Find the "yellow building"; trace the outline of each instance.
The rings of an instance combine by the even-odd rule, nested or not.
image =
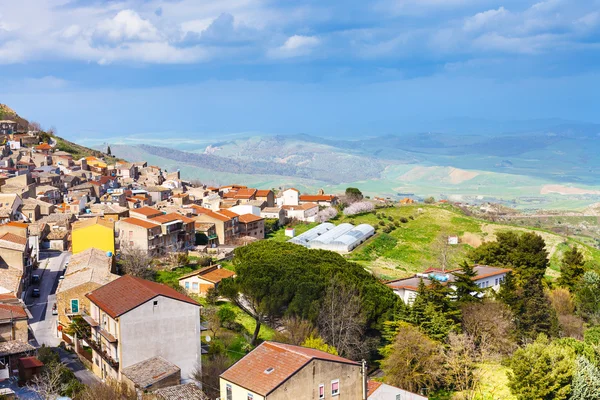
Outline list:
[[[96,248],[108,252],[114,253],[115,246],[114,223],[110,221],[97,217],[84,219],[73,224],[72,235],[72,253],[76,254],[90,248]]]

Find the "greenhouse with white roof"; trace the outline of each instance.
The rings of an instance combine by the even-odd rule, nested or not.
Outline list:
[[[334,224],[326,222],[319,225],[298,236],[291,239],[288,242],[301,245],[313,249],[319,249],[328,250],[340,253],[348,253],[374,235],[375,231],[371,225],[365,224],[361,224],[357,226],[347,223],[343,223],[336,226]]]

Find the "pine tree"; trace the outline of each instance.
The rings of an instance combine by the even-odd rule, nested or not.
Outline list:
[[[499,290],[496,294],[496,298],[511,308],[513,308],[518,299],[517,292],[516,281],[512,272],[510,272],[505,275],[505,278],[501,285]]]
[[[481,301],[480,295],[482,290],[477,285],[474,280],[477,275],[473,265],[465,260],[461,265],[461,270],[453,274],[455,278],[453,283],[454,289],[454,298],[458,303],[462,304],[470,302]]]
[[[535,339],[541,332],[552,337],[556,336],[558,332],[558,319],[555,311],[552,307],[549,300],[544,291],[542,283],[534,277],[531,277],[520,291],[518,295],[519,299],[512,308],[516,321],[517,329],[521,337],[525,339]]]
[[[561,275],[558,280],[558,285],[569,288],[572,292],[580,280],[584,273],[584,269],[583,267],[585,263],[583,255],[579,250],[577,246],[575,246],[564,252],[561,264]]]
[[[110,145],[108,145],[107,148],[107,155],[111,156],[112,155]]]
[[[600,370],[585,357],[579,356],[576,361],[576,370],[573,378],[571,400],[600,400]]]

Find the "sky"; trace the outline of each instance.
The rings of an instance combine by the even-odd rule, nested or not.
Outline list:
[[[460,130],[464,121],[484,121],[487,125],[508,121],[557,119],[599,123],[600,115],[597,111],[600,88],[600,0],[361,0],[220,0],[216,1],[194,0],[0,0],[0,99],[25,117],[56,128],[59,134],[74,140],[152,135],[165,138],[182,136],[208,138],[240,134],[281,134],[302,133],[332,137],[360,137],[432,129]]]

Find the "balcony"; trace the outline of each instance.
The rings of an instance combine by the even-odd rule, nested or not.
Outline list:
[[[102,348],[101,344],[96,341],[92,339],[87,340],[87,341],[91,348],[105,360],[112,368],[118,371],[119,369],[119,363],[118,359],[115,359],[110,356],[106,350]]]

